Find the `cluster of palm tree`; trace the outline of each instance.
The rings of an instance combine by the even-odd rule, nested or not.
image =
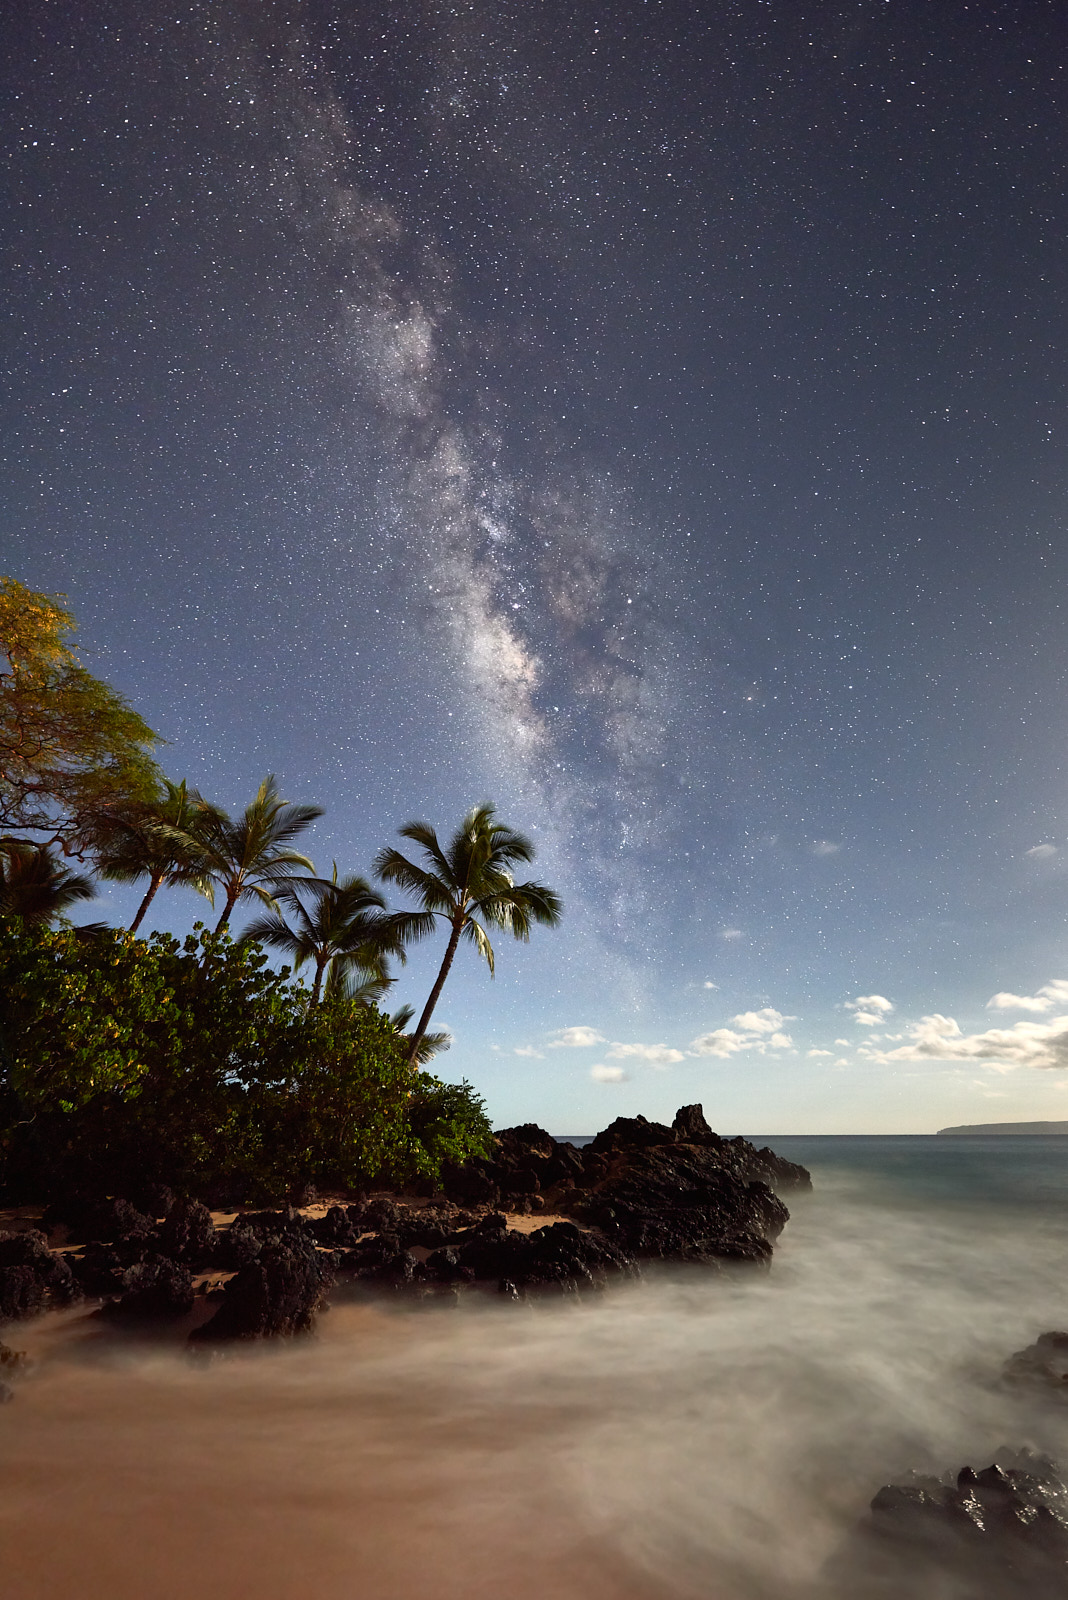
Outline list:
[[[415,1008],[404,1006],[390,1020],[407,1041],[410,1063],[421,1063],[449,1044],[448,1034],[429,1032],[429,1024],[461,940],[472,942],[494,972],[494,953],[486,928],[498,928],[526,941],[535,923],[554,926],[562,914],[558,896],[544,884],[514,882],[513,868],[534,859],[531,841],[498,821],[490,803],[471,810],[444,847],[429,824],[413,821],[398,831],[421,847],[422,865],[390,847],[379,852],[372,867],[376,877],[409,893],[419,909],[390,910],[382,894],[360,875],[317,877],[312,860],[294,848],[294,842],[322,813],[320,806],[285,803],[271,775],[236,819],[186,786],[165,781],[157,800],[98,818],[84,844],[99,876],[112,881],[148,884],[129,929],[136,933],[160,888],[190,886],[221,907],[214,931],[224,931],[238,907],[255,901],[260,913],[240,934],[240,942],[266,945],[312,971],[310,1005],[337,994],[367,1005],[382,998],[394,982],[389,960],[404,963],[409,946],[430,936],[441,922],[448,927],[447,949],[416,1028],[408,1032]],[[20,840],[0,839],[0,915],[20,915],[27,922],[47,922],[95,893],[91,880],[59,863],[46,847]]]

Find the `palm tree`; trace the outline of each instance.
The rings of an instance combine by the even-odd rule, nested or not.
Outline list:
[[[97,826],[94,848],[97,869],[104,878],[127,883],[148,877],[148,887],[128,931],[136,932],[160,886],[197,885],[205,870],[200,832],[210,820],[218,823],[224,814],[204,800],[196,790],[188,791],[184,780],[177,785],[164,778],[164,792],[155,800],[103,818]]]
[[[90,879],[62,865],[51,853],[47,846],[12,838],[0,839],[0,916],[19,916],[28,924],[47,923],[63,914],[74,904],[94,898],[96,891]]]
[[[416,1064],[423,1066],[436,1055],[449,1049],[452,1043],[452,1037],[446,1030],[424,1033],[416,1048],[413,1059]],[[404,1005],[390,1015],[390,1021],[405,1043],[411,1045],[411,1036],[405,1032],[414,1014],[414,1006]]]
[[[321,806],[288,804],[280,798],[274,776],[269,774],[261,784],[256,796],[237,821],[221,811],[206,820],[197,833],[203,860],[202,874],[196,885],[214,906],[216,888],[222,891],[225,905],[214,930],[217,934],[225,928],[236,905],[243,900],[257,899],[272,909],[276,906],[276,891],[294,882],[298,869],[313,873],[313,862],[290,847],[291,841],[323,814]]]
[[[314,968],[311,1004],[318,1004],[324,978],[335,993],[342,989],[340,978],[360,974],[360,988],[376,989],[375,999],[391,981],[385,969],[385,957],[391,953],[404,960],[404,949],[382,895],[357,874],[339,881],[335,861],[331,880],[302,879],[279,888],[274,898],[292,912],[292,923],[288,922],[277,907],[244,928],[240,942],[258,942],[283,951],[292,958],[296,970],[309,961]],[[349,997],[364,998],[352,989]]]
[[[402,937],[410,943],[430,935],[438,918],[448,923],[450,930],[445,956],[412,1039],[408,1062],[414,1063],[462,937],[473,943],[494,973],[494,953],[483,923],[506,930],[526,942],[534,922],[554,927],[560,920],[562,905],[555,891],[535,882],[515,885],[511,872],[513,864],[532,862],[536,850],[530,840],[495,820],[496,808],[488,803],[471,810],[444,850],[434,830],[426,823],[411,822],[398,831],[421,846],[427,866],[419,866],[389,846],[375,858],[374,871],[385,882],[397,884],[420,901],[421,912],[402,914],[398,921]]]
[[[325,997],[344,998],[365,1007],[378,1003],[396,980],[389,972],[384,957],[376,959],[367,952],[358,950],[351,957],[335,960],[330,966],[324,988]],[[404,961],[403,945],[399,958]]]

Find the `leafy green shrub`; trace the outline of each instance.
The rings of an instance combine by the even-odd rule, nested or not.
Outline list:
[[[312,1007],[306,989],[269,968],[259,948],[201,931],[181,941],[161,933],[143,941],[121,930],[29,929],[9,918],[0,923],[0,1184],[10,1198],[52,1197],[62,1191],[134,1194],[157,1182],[188,1192],[276,1200],[297,1184],[353,1188],[385,1172],[396,1178],[435,1177],[442,1163],[488,1147],[490,1125],[469,1086],[449,1086],[410,1069],[395,1027],[374,1009],[337,997]]]
[[[444,1162],[462,1165],[473,1157],[488,1157],[493,1153],[494,1139],[483,1100],[466,1080],[459,1085],[442,1082],[428,1073],[419,1073],[417,1087],[409,1100],[408,1121],[411,1137],[410,1163],[413,1173],[433,1179],[437,1178]]]

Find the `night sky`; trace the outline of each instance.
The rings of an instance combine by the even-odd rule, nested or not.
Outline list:
[[[1068,929],[1066,390],[1068,323],[1066,11],[1061,3],[940,0],[422,3],[417,0],[102,0],[80,6],[14,0],[3,24],[3,501],[0,570],[71,601],[87,666],[122,690],[165,739],[164,768],[233,810],[273,771],[287,797],[327,807],[307,846],[321,869],[361,870],[411,817],[447,830],[485,798],[538,842],[536,873],[566,897],[564,926],[498,945],[498,977],[462,951],[437,1016],[456,1036],[441,1072],[476,1083],[497,1123],[536,1119],[555,1132],[590,1132],[620,1113],[661,1117],[696,1099],[723,1132],[926,1132],[948,1123],[1068,1116]],[[159,896],[157,925],[184,931],[208,907],[188,891]],[[393,995],[421,1005],[440,949],[414,954]],[[128,919],[138,893],[108,888],[84,916]]]

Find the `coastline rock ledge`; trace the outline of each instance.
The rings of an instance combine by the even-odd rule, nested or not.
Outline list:
[[[103,1301],[100,1314],[128,1323],[194,1320],[192,1339],[207,1344],[306,1333],[335,1284],[339,1292],[446,1303],[468,1289],[490,1290],[512,1299],[537,1290],[575,1291],[603,1287],[613,1276],[637,1276],[643,1262],[698,1263],[717,1271],[732,1262],[766,1265],[789,1214],[779,1193],[812,1188],[807,1170],[741,1138],[723,1139],[710,1129],[698,1104],[681,1108],[670,1127],[638,1117],[617,1119],[583,1147],[559,1141],[533,1123],[500,1131],[492,1157],[445,1170],[439,1192],[413,1195],[380,1194],[354,1202],[238,1214],[228,1226],[218,1226],[202,1202],[161,1191],[143,1212],[121,1198],[83,1208],[53,1208],[42,1221],[63,1224],[63,1242],[51,1242],[41,1230],[0,1235],[0,1324],[80,1299]]]

